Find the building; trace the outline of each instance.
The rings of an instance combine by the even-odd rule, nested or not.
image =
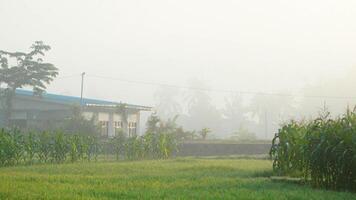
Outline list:
[[[22,128],[30,127],[36,124],[48,124],[58,122],[70,117],[73,115],[73,107],[76,105],[81,107],[82,115],[87,119],[93,119],[93,122],[97,124],[101,127],[101,135],[105,137],[113,137],[117,133],[119,129],[128,129],[125,131],[129,136],[139,134],[140,126],[140,112],[145,111],[151,111],[151,107],[128,104],[124,104],[117,102],[93,99],[83,98],[78,97],[44,93],[41,97],[35,96],[32,91],[17,89],[13,102],[13,107],[10,119],[11,123]],[[118,112],[118,106],[123,106],[125,114]],[[124,117],[127,119],[122,119]]]

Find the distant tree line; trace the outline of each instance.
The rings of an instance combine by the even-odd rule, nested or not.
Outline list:
[[[289,91],[282,91],[275,95],[242,94],[231,92],[231,94],[219,93],[219,96],[214,92],[215,97],[225,101],[214,102],[212,98],[213,94],[209,90],[209,86],[202,81],[194,80],[190,83],[190,87],[195,89],[182,89],[167,87],[160,87],[155,94],[156,107],[158,115],[164,119],[172,118],[172,116],[179,115],[178,123],[189,130],[198,132],[204,128],[210,128],[211,132],[206,138],[221,138],[237,140],[271,139],[278,130],[281,124],[291,119],[299,119],[316,117],[325,107],[335,115],[341,114],[345,111],[345,107],[356,105],[356,91],[353,86],[356,85],[356,68],[352,68],[346,76],[341,79],[331,78],[312,85],[308,85],[293,94]]]

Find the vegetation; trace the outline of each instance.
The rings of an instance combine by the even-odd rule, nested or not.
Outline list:
[[[31,132],[27,133],[23,133],[17,130],[10,130],[0,129],[0,166],[9,166],[21,164],[46,163],[62,163],[69,160],[73,162],[80,160],[91,160],[96,159],[97,155],[100,153],[99,142],[96,137],[90,136],[66,135],[62,132],[56,132],[52,133],[48,132],[36,133]]]
[[[256,135],[254,134],[256,133],[251,132],[247,129],[242,127],[240,127],[238,131],[234,132],[232,138],[231,136],[231,140],[234,140],[242,142],[247,142],[256,141],[257,139]]]
[[[271,162],[266,160],[222,159],[184,159],[180,158],[171,160],[159,160],[128,162],[82,162],[59,165],[38,165],[22,167],[0,168],[0,199],[251,199],[255,200],[262,199],[272,200],[285,199],[343,200],[356,198],[355,194],[312,189],[306,186],[273,180],[265,178],[272,173]]]
[[[301,177],[306,181],[310,181],[313,186],[322,188],[335,189],[344,189],[356,191],[356,110],[352,111],[348,109],[345,114],[334,119],[329,117],[329,113],[324,114],[320,117],[311,121],[303,121],[299,122],[293,121],[283,126],[276,135],[273,141],[273,145],[271,149],[270,154],[274,160],[273,167],[276,172],[281,175],[291,175]]]
[[[178,143],[182,137],[178,134],[182,132],[181,128],[177,128],[173,121],[163,122],[156,116],[151,116],[148,122],[148,127],[146,133],[142,136],[133,136],[129,137],[121,130],[114,138],[107,139],[107,138],[100,139],[95,135],[75,134],[72,132],[65,132],[61,131],[36,133],[32,132],[26,133],[15,130],[8,130],[4,129],[0,130],[0,166],[10,166],[24,163],[27,164],[33,164],[34,162],[47,163],[62,163],[68,161],[73,162],[83,160],[93,160],[100,154],[110,155],[115,154],[117,160],[126,159],[130,160],[147,159],[166,159],[171,157],[173,153],[178,150]]]
[[[127,130],[128,121],[128,117],[129,113],[128,112],[127,105],[125,103],[121,103],[117,106],[116,110],[116,114],[117,113],[121,116],[122,122],[122,130],[125,135],[129,134],[124,131]]]
[[[57,128],[54,124],[53,128],[60,129],[67,133],[78,134],[82,135],[99,136],[100,134],[100,129],[96,122],[96,120],[97,120],[95,115],[90,119],[86,119],[83,115],[81,108],[79,105],[74,105],[72,108],[72,115],[70,118],[66,119],[61,123],[58,123]]]
[[[27,53],[21,52],[9,52],[0,50],[0,82],[1,96],[3,104],[1,109],[3,110],[5,117],[5,121],[9,126],[9,122],[11,115],[13,98],[15,94],[16,88],[21,88],[27,86],[32,87],[36,95],[40,95],[46,88],[46,84],[49,84],[58,74],[58,70],[53,64],[44,62],[43,57],[47,51],[51,50],[50,46],[46,45],[42,41],[37,41],[30,47],[31,51]],[[6,87],[2,90],[2,86]]]
[[[132,160],[147,159],[166,159],[172,156],[172,154],[177,148],[177,144],[171,134],[158,133],[156,134],[151,133],[147,133],[142,136],[138,136],[126,137],[121,134],[111,139],[111,144],[117,160],[124,159]]]
[[[100,153],[106,155],[115,154],[117,160],[124,159],[132,160],[145,159],[166,159],[172,156],[173,151],[177,151],[178,143],[172,134],[162,132],[154,133],[147,133],[142,136],[138,136],[126,137],[122,134],[112,138],[108,143],[107,139],[101,140],[94,136],[90,136],[70,134],[65,134],[59,131],[55,132],[31,133],[25,133],[15,130],[8,130],[2,129],[0,132],[0,166],[11,166],[21,164],[46,163],[63,163],[68,161],[72,162],[86,160],[95,160]]]
[[[209,128],[204,128],[199,132],[203,140],[207,140],[206,139],[208,135],[211,131]]]
[[[174,120],[168,120],[167,122],[163,122],[160,118],[153,114],[147,121],[147,128],[146,133],[142,136],[136,136],[126,137],[126,134],[121,130],[118,135],[111,139],[113,146],[114,151],[118,160],[121,158],[132,160],[143,159],[166,159],[172,156],[172,153],[178,150],[178,144],[181,139],[180,133],[185,133],[181,128],[176,127],[176,124]]]

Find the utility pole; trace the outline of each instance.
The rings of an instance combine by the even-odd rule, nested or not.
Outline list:
[[[267,109],[265,112],[265,138],[268,139],[268,120]]]
[[[326,100],[324,100],[323,105],[324,112],[326,112],[327,109],[326,104]]]
[[[82,72],[81,75],[81,91],[80,102],[80,106],[84,105],[83,104],[83,92],[84,82],[84,78],[85,72]]]

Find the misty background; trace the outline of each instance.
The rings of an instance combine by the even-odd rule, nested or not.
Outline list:
[[[356,22],[356,1],[350,0],[339,1],[305,0],[292,2],[272,0],[268,1],[257,0],[247,1],[159,0],[146,1],[88,0],[65,1],[25,0],[0,0],[0,49],[11,51],[26,50],[35,40],[42,40],[53,48],[46,57],[47,61],[55,64],[59,69],[59,76],[48,88],[48,92],[76,96],[80,95],[80,74],[86,71],[84,96],[150,106],[154,106],[158,114],[165,119],[179,115],[178,122],[189,130],[199,130],[207,126],[213,130],[211,137],[222,138],[231,137],[234,132],[244,129],[256,134],[258,138],[271,138],[281,122],[291,119],[310,118],[326,107],[335,115],[345,111],[347,106],[353,107],[356,102]]]

